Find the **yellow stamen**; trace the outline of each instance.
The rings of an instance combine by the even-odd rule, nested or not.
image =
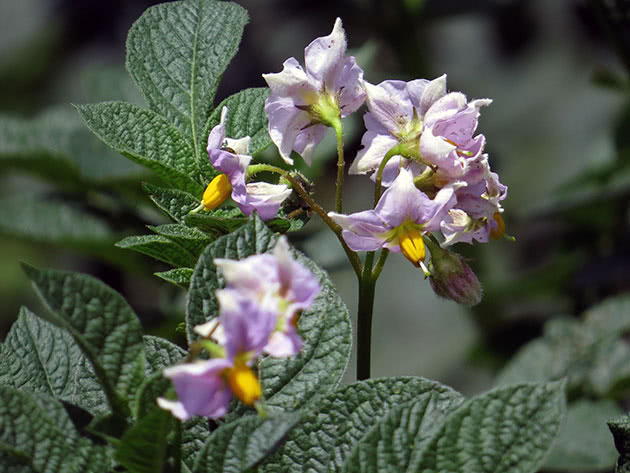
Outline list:
[[[399,245],[403,254],[414,266],[419,267],[421,262],[425,259],[425,246],[420,231],[414,228],[410,228],[399,235]]]
[[[203,195],[202,202],[204,209],[208,211],[216,209],[219,206],[229,197],[232,191],[232,187],[228,178],[225,174],[218,174],[208,185]]]
[[[499,239],[503,237],[505,233],[505,224],[499,212],[496,212],[493,216],[494,221],[497,223],[497,227],[490,230],[490,237],[493,239]]]
[[[261,398],[262,392],[260,384],[256,375],[250,367],[241,362],[237,362],[234,367],[227,369],[227,378],[228,384],[234,396],[247,405],[252,405]]]

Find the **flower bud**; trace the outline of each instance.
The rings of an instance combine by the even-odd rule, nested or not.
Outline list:
[[[226,174],[218,174],[208,185],[203,195],[202,202],[203,208],[208,211],[216,209],[219,206],[229,197],[232,191],[232,186]]]
[[[261,398],[262,392],[260,384],[256,375],[250,367],[243,363],[237,362],[234,367],[227,369],[227,382],[233,394],[246,405],[251,405]]]
[[[480,302],[482,297],[482,289],[478,279],[470,267],[463,261],[462,257],[453,252],[446,250],[432,242],[428,244],[431,251],[430,278],[430,284],[434,291],[437,295],[454,301],[458,303],[470,306],[474,306]]]

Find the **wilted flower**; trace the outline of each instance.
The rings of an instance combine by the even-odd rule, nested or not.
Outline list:
[[[415,186],[411,172],[403,168],[394,182],[381,197],[375,209],[347,215],[330,212],[329,216],[343,228],[343,238],[353,251],[372,251],[382,248],[386,248],[394,252],[400,252],[415,265],[419,266],[424,259],[425,252],[422,233],[439,230],[441,221],[448,211],[456,202],[454,186],[443,187],[432,200]]]
[[[365,93],[361,84],[363,75],[362,69],[357,65],[354,57],[345,55],[347,44],[341,21],[338,17],[330,35],[316,39],[305,48],[305,65],[304,69],[294,57],[284,61],[282,72],[262,75],[272,91],[266,102],[265,110],[269,119],[269,133],[284,160],[289,164],[294,163],[289,154],[295,149],[309,165],[314,147],[324,138],[327,126],[340,126],[339,119],[348,115],[359,108],[364,101]]]
[[[252,159],[248,154],[249,150],[250,137],[245,137],[238,139],[225,138],[225,125],[228,111],[227,107],[223,107],[219,124],[212,129],[209,136],[207,149],[211,163],[221,174],[211,182],[204,194],[204,207],[206,198],[206,193],[211,197],[216,194],[211,192],[213,184],[219,178],[221,186],[215,186],[222,194],[224,200],[230,192],[232,198],[244,214],[248,216],[255,210],[264,221],[276,216],[281,204],[291,193],[291,189],[283,184],[273,184],[262,182],[246,183],[247,169]],[[223,174],[227,178],[220,178]]]

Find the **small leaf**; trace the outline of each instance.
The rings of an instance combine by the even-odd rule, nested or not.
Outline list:
[[[213,101],[220,78],[237,50],[244,26],[248,20],[247,12],[235,3],[210,0],[189,0],[157,5],[146,10],[130,29],[127,40],[127,69],[142,92],[151,109],[159,113],[184,134],[191,137],[195,147],[194,159],[200,161],[204,155],[206,138],[204,126],[213,107]]]
[[[176,221],[182,223],[187,215],[200,204],[200,199],[186,192],[176,189],[158,187],[147,183],[142,184],[144,190],[155,204],[170,217]]]
[[[196,262],[195,256],[188,251],[182,246],[168,238],[158,235],[142,235],[140,236],[129,236],[116,243],[117,247],[136,251],[175,266],[193,267]]]
[[[66,202],[46,196],[20,195],[14,195],[0,198],[0,233],[22,239],[39,242],[82,248],[96,248],[111,247],[118,237],[105,221]]]
[[[608,426],[613,436],[615,446],[619,454],[615,470],[615,473],[626,473],[630,472],[630,415],[624,415],[608,421]]]
[[[566,410],[565,403],[564,382],[542,384],[524,384],[499,388],[469,400],[449,415],[445,423],[421,452],[413,452],[408,471],[430,471],[446,473],[499,471],[503,473],[533,473],[539,469],[558,432]]]
[[[160,116],[151,111],[123,102],[105,102],[97,104],[77,105],[77,110],[89,128],[94,133],[109,146],[133,161],[152,170],[161,178],[182,190],[198,195],[202,193],[204,188],[198,180],[200,172],[193,157],[193,150],[188,142],[179,131],[170,125]]]
[[[166,225],[152,226],[148,226],[151,230],[158,234],[176,242],[197,258],[198,258],[203,250],[213,239],[207,234],[195,228],[180,224],[164,224]]]
[[[630,322],[628,315],[630,312],[630,294],[624,294],[622,295],[609,298],[587,310],[584,315],[584,323],[602,338],[612,335],[619,335],[630,332]]]
[[[181,361],[187,356],[187,352],[182,348],[163,338],[152,336],[143,336],[144,349],[147,362],[146,364],[147,374],[151,374],[160,372],[165,368],[173,365]]]
[[[299,421],[299,416],[293,412],[289,414],[274,415],[265,419],[255,416],[248,416],[232,423],[222,425],[210,437],[200,452],[193,470],[198,473],[241,473],[249,470],[258,464],[277,447],[289,431]]]
[[[145,360],[140,322],[131,308],[119,294],[99,280],[87,275],[62,271],[42,270],[23,264],[23,268],[40,296],[49,309],[54,323],[68,330],[91,363],[107,395],[112,409],[123,409],[117,398],[118,393],[124,399],[132,399],[136,390],[143,378]]]
[[[400,377],[369,380],[358,382],[329,393],[307,411],[299,425],[292,430],[282,448],[261,466],[264,472],[272,473],[276,471],[289,472],[338,472],[354,446],[362,442],[373,428],[386,417],[393,408],[413,402],[421,402],[430,407],[425,418],[422,414],[414,417],[416,428],[424,424],[439,425],[437,421],[447,412],[461,404],[463,398],[456,392],[436,382],[414,377]],[[366,445],[366,449],[375,448],[372,444]]]
[[[173,425],[173,419],[169,412],[155,408],[128,430],[121,439],[115,454],[115,459],[131,473],[162,473],[166,457],[167,436]]]
[[[351,331],[347,308],[337,293],[328,275],[312,261],[296,251],[292,251],[293,257],[312,271],[320,283],[321,291],[311,308],[303,312],[299,322],[299,330],[304,340],[303,350],[296,356],[286,359],[266,358],[262,363],[261,373],[264,396],[267,405],[273,408],[293,410],[334,388],[342,377],[349,359],[351,343]],[[209,245],[199,259],[191,281],[186,319],[189,342],[195,339],[194,327],[217,316],[218,308],[215,291],[222,285],[214,262],[215,258],[243,259],[248,256],[269,251],[275,246],[275,236],[257,216],[252,216],[248,223],[235,232],[220,238]]]
[[[251,88],[240,91],[222,101],[216,108],[208,120],[204,135],[208,136],[212,128],[220,123],[221,113],[224,106],[228,106],[228,113],[226,125],[226,136],[230,138],[241,138],[247,136],[251,137],[249,152],[251,156],[255,156],[269,146],[272,142],[267,130],[268,126],[268,120],[264,108],[265,101],[269,94],[269,88]]]
[[[180,287],[186,290],[188,290],[193,273],[193,269],[189,268],[177,268],[166,271],[154,273],[157,276],[164,280]]]
[[[112,466],[109,452],[105,447],[92,444],[87,438],[80,436],[60,403],[52,399],[33,395],[0,385],[0,450],[3,454],[0,461],[7,457],[11,459],[11,466],[25,465],[26,471],[40,473],[77,472],[92,473],[107,473]],[[14,471],[25,471],[18,469]]]
[[[567,419],[551,452],[544,465],[544,470],[567,471],[573,472],[584,471],[596,471],[611,470],[614,466],[617,455],[608,430],[606,426],[606,421],[620,416],[624,413],[614,402],[606,400],[593,401],[585,400],[580,400],[568,406]]]
[[[230,233],[236,230],[249,221],[238,208],[227,208],[225,209],[220,209],[207,213],[201,213],[191,214],[185,217],[185,224],[199,228],[205,232],[212,233]]]

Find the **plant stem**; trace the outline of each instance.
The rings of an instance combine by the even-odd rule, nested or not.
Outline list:
[[[291,176],[289,172],[285,170],[272,165],[264,164],[257,164],[249,167],[247,172],[248,176],[256,173],[265,171],[279,174],[290,183],[292,187],[303,200],[309,205],[310,209],[316,212],[322,220],[335,234],[340,242],[358,278],[361,278],[362,271],[362,267],[360,259],[358,255],[348,247],[342,236],[342,228],[329,217],[326,212],[306,191],[296,179]]]
[[[333,127],[335,131],[337,142],[337,152],[338,156],[337,167],[336,195],[335,206],[335,211],[338,213],[342,213],[343,203],[343,189],[345,165],[343,143],[343,133],[341,120],[336,120]]]
[[[372,268],[374,257],[374,252],[368,252],[365,261],[363,268],[363,272],[359,280],[359,303],[357,321],[357,380],[364,380],[370,378],[371,364],[371,340],[374,297],[376,279],[372,277]]]
[[[374,206],[376,207],[381,196],[382,184],[382,177],[384,170],[385,166],[390,159],[394,156],[401,154],[402,149],[401,145],[396,145],[389,150],[384,157],[381,162],[377,171],[375,181]]]
[[[182,457],[181,459],[182,451],[182,423],[179,419],[175,419],[174,434],[174,444],[175,448],[173,453],[174,473],[180,473],[181,469]]]
[[[375,283],[376,281],[380,275],[385,263],[387,258],[389,254],[389,250],[385,248],[383,248],[380,253],[376,264],[372,272],[372,279],[373,279]]]

